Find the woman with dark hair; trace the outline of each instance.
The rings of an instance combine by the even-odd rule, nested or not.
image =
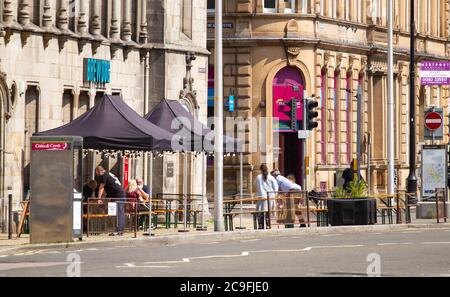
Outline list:
[[[274,199],[278,190],[278,184],[274,177],[269,174],[268,168],[266,164],[262,164],[260,167],[261,174],[256,177],[255,186],[256,184],[257,198],[261,199],[258,200],[256,206],[256,210],[261,213],[258,213],[258,228],[263,230],[264,226],[264,218],[269,206],[272,210],[274,204],[274,200],[270,200],[270,206],[267,205],[267,198]],[[266,224],[269,222],[270,218],[266,215]]]

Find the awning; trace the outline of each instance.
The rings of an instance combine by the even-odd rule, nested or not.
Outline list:
[[[105,149],[118,150],[168,151],[171,150],[171,145],[173,134],[164,129],[153,124],[142,117],[124,102],[120,96],[113,96],[105,95],[100,102],[87,112],[70,123],[55,129],[34,134],[37,136],[79,136],[83,137],[85,149],[92,149],[101,150]]]

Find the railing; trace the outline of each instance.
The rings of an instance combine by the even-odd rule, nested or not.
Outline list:
[[[253,225],[255,229],[269,229],[275,226],[279,226],[283,225],[287,228],[292,228],[296,217],[299,224],[309,227],[314,223],[319,227],[329,225],[328,212],[328,200],[334,199],[334,192],[319,192],[292,191],[288,192],[282,192],[270,193],[266,198],[247,196],[241,200],[237,196],[231,197],[225,197],[224,204],[224,211],[225,227],[227,231],[234,231],[234,218],[251,215],[253,218]],[[399,192],[394,195],[371,195],[366,198],[372,198],[377,200],[376,206],[377,216],[380,215],[382,220],[382,224],[399,224],[411,222],[409,201],[408,197],[414,197],[404,192]],[[243,205],[247,205],[247,209],[243,210]],[[240,205],[239,209],[235,209],[237,205]]]
[[[88,201],[83,204],[83,220],[86,224],[84,229],[86,230],[86,236],[103,234],[116,232],[121,227],[120,224],[123,223],[125,229],[120,231],[127,231],[134,234],[134,237],[137,237],[138,221],[137,223],[138,215],[138,205],[146,205],[143,203],[137,202],[136,199],[102,198],[104,199],[88,199]],[[110,213],[109,208],[110,206],[114,206],[115,212],[114,214]]]

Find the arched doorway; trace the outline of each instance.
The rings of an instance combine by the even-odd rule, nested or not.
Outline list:
[[[301,72],[295,67],[290,66],[281,69],[275,76],[272,85],[272,92],[273,96],[272,100],[273,112],[273,127],[274,137],[279,138],[278,159],[275,164],[284,176],[291,174],[295,175],[297,182],[300,184],[302,180],[302,147],[301,142],[298,138],[298,132],[301,128],[303,116],[301,104],[304,92],[304,78]],[[292,121],[293,112],[291,107],[293,98],[297,99],[296,116],[296,120]]]

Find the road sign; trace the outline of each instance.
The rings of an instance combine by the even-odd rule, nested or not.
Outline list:
[[[442,108],[433,107],[429,108],[426,108],[424,112],[424,140],[442,140],[444,135],[444,128],[443,124],[444,124],[443,116],[444,112]]]
[[[426,128],[433,131],[438,129],[442,126],[443,122],[442,115],[436,112],[430,112],[426,114],[425,117],[424,123]]]

